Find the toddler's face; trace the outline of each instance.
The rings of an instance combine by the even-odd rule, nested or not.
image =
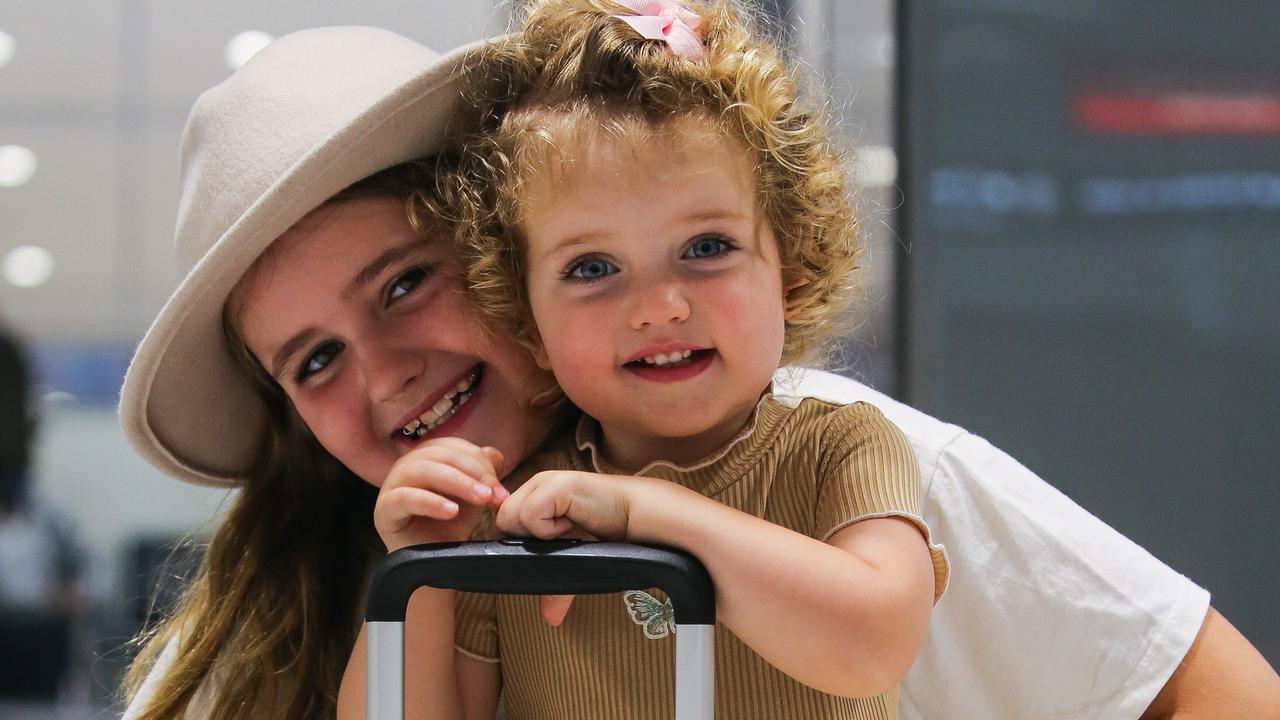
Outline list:
[[[541,191],[526,216],[528,290],[542,345],[539,362],[552,370],[569,398],[604,426],[606,456],[621,467],[635,467],[657,457],[685,463],[704,457],[732,438],[744,424],[779,363],[784,339],[784,298],[776,241],[758,209],[746,152],[720,136],[682,120],[673,137],[657,138],[641,149],[600,138],[567,160],[564,184]]]

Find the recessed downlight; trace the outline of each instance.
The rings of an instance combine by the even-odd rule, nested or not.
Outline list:
[[[44,284],[51,278],[54,268],[54,258],[48,250],[37,246],[25,245],[16,247],[5,254],[2,265],[3,276],[11,285],[22,288],[33,288]]]
[[[2,145],[0,149],[0,187],[11,187],[24,184],[32,178],[36,171],[38,162],[35,153],[26,147],[15,145]]]
[[[16,42],[12,35],[0,30],[0,67],[4,67],[13,57],[16,52]]]

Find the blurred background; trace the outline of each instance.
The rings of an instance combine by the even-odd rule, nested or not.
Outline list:
[[[759,0],[833,96],[844,136],[853,147],[869,246],[863,320],[841,359],[841,371],[988,438],[1087,508],[1214,593],[1212,602],[1275,663],[1280,660],[1278,490],[1280,406],[1280,52],[1274,41],[1280,7],[1270,0],[1185,1],[969,0]],[[195,97],[280,34],[323,24],[384,26],[441,50],[503,30],[508,10],[494,0],[306,0],[195,2],[191,0],[44,1],[0,4],[0,323],[25,343],[36,427],[28,483],[39,509],[0,514],[0,625],[45,650],[14,657],[19,640],[0,641],[0,718],[116,717],[111,698],[129,654],[122,644],[139,630],[158,586],[162,604],[190,563],[167,549],[175,538],[207,532],[227,494],[167,479],[135,456],[118,429],[114,404],[131,351],[179,279],[170,247],[177,200],[177,149],[186,114]],[[0,425],[13,438],[22,423]]]

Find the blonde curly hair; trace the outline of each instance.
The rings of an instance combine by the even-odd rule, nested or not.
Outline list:
[[[461,125],[478,129],[460,138],[456,151],[438,167],[436,194],[420,198],[414,209],[452,227],[474,305],[528,348],[540,345],[525,285],[525,241],[521,228],[538,189],[547,187],[543,173],[599,137],[634,142],[663,135],[677,121],[691,119],[716,130],[749,154],[759,210],[775,234],[787,294],[783,364],[815,360],[824,339],[834,336],[851,300],[858,292],[857,272],[861,246],[850,194],[847,156],[834,143],[825,104],[803,99],[798,68],[758,31],[752,15],[735,0],[688,4],[702,19],[698,29],[706,48],[702,59],[688,59],[672,53],[663,41],[647,40],[614,16],[631,12],[609,0],[536,0],[527,5],[518,32],[494,43],[466,72],[468,112]]]

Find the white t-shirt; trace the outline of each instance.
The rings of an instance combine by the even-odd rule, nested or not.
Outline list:
[[[839,403],[866,401],[876,406],[909,437],[919,460],[924,491],[924,515],[937,541],[947,546],[951,567],[949,590],[934,608],[925,645],[900,688],[902,720],[969,718],[1020,720],[1078,719],[1121,720],[1139,718],[1172,674],[1195,639],[1208,610],[1209,594],[1083,509],[1023,466],[981,438],[915,410],[850,379],[815,370],[783,370],[775,377],[774,394],[781,397],[815,397]]]
[[[957,717],[990,720],[1133,720],[1142,714],[1188,651],[1207,613],[1210,595],[1076,504],[985,440],[910,408],[851,379],[816,370],[783,370],[775,377],[774,394],[780,398],[815,397],[838,403],[865,401],[875,405],[909,437],[918,457],[924,489],[924,515],[936,540],[947,547],[952,570],[947,591],[934,609],[925,646],[900,688],[901,720],[949,720]],[[170,663],[176,647],[170,643],[124,718],[130,719]],[[208,716],[199,700],[188,717]]]

